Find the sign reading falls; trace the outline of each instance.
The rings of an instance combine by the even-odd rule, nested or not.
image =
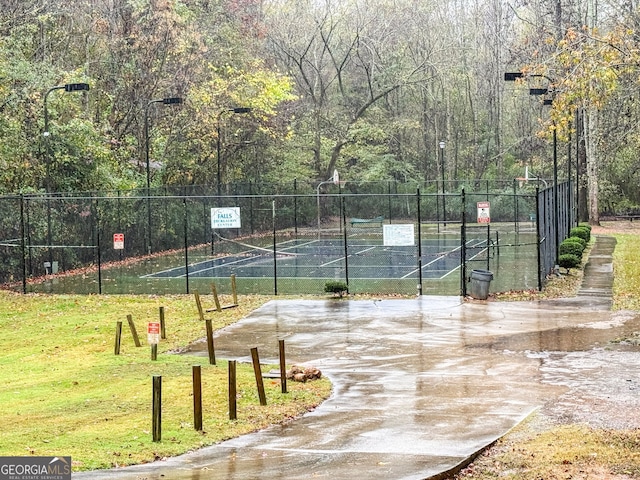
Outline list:
[[[211,228],[214,229],[241,228],[240,207],[229,207],[225,208],[211,208]]]

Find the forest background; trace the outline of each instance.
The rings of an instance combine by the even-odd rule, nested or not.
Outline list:
[[[298,180],[325,181],[338,169],[342,180],[417,182],[490,179],[543,178],[550,182],[554,176],[554,144],[558,179],[574,178],[580,192],[580,219],[597,223],[601,213],[630,213],[640,209],[639,169],[640,105],[637,92],[640,79],[640,13],[634,0],[400,0],[0,0],[0,194],[79,191],[113,191],[170,185],[219,185],[239,182],[280,183]],[[58,87],[75,83],[89,83],[90,90],[72,91]],[[516,82],[505,82],[506,71],[522,74]],[[162,101],[180,97],[181,104]]]

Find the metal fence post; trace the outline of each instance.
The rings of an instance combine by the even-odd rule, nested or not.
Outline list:
[[[542,275],[541,252],[541,243],[540,220],[540,200],[539,189],[540,188],[536,187],[536,222],[535,226],[536,230],[536,243],[537,265],[537,270],[538,290],[541,291],[542,289]]]
[[[25,226],[24,203],[24,196],[22,193],[20,196],[20,227],[21,249],[21,257],[22,279],[22,293],[25,294],[27,293],[26,272],[26,259],[25,236]]]
[[[422,272],[422,248],[421,225],[421,201],[420,188],[418,185],[416,194],[417,202],[417,218],[418,252],[418,257],[417,262],[418,272],[419,278],[417,287],[418,295],[422,295],[422,285],[423,281]]]
[[[466,262],[466,202],[465,189],[463,188],[461,192],[461,206],[462,204],[461,212],[461,288],[460,292],[462,297],[466,297],[467,293],[466,282],[467,273]]]
[[[344,196],[340,196],[340,206],[343,228],[344,257],[345,273],[345,282],[347,286],[347,293],[349,293],[349,280],[348,257],[348,242],[346,221],[345,200]]]

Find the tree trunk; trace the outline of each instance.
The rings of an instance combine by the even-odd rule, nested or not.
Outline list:
[[[586,166],[586,150],[585,141],[584,118],[584,110],[579,108],[576,117],[576,138],[577,145],[576,149],[577,187],[577,196],[578,222],[587,222],[589,218],[587,195]]]
[[[592,225],[599,225],[598,198],[598,182],[597,153],[597,118],[598,114],[595,108],[591,107],[587,109],[584,119],[585,131],[586,159],[588,196],[589,222]]]

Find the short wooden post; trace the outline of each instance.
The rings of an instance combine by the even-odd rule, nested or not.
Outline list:
[[[214,297],[214,300],[216,308],[217,311],[220,312],[222,311],[221,304],[220,304],[217,292],[217,289],[214,283],[211,283],[211,287],[212,293]]]
[[[161,329],[161,339],[166,339],[165,320],[165,310],[163,306],[159,306],[159,318]]]
[[[162,376],[153,376],[152,412],[152,430],[153,442],[161,442],[161,408]]]
[[[285,342],[282,338],[279,342],[279,353],[280,367],[281,389],[281,393],[287,393],[287,381],[286,372],[285,349]]]
[[[157,359],[157,351],[158,345],[156,344],[152,344],[151,347],[151,359],[152,361],[156,361]]]
[[[194,429],[201,432],[203,427],[202,422],[202,396],[201,373],[201,365],[195,365],[192,367],[193,387],[194,417]]]
[[[229,420],[238,420],[238,404],[237,400],[236,377],[236,360],[229,360]]]
[[[254,371],[258,392],[260,401],[260,405],[266,406],[267,404],[262,375],[258,353],[258,349],[254,347],[251,349],[251,353]]]
[[[234,305],[238,305],[237,289],[236,280],[236,275],[232,273],[231,278],[231,287],[232,291],[233,303]]]
[[[206,323],[207,345],[208,348],[209,362],[211,365],[215,365],[216,363],[214,344],[212,322],[209,318],[205,321]]]
[[[138,336],[136,328],[132,318],[132,315],[127,315],[127,319],[136,347],[140,347],[142,346]]]
[[[194,294],[197,307],[199,315],[199,319],[204,322],[204,313],[201,302],[199,294],[199,292],[195,290]]]
[[[120,354],[121,341],[122,333],[122,321],[118,321],[116,327],[115,345],[114,352],[115,356]]]

